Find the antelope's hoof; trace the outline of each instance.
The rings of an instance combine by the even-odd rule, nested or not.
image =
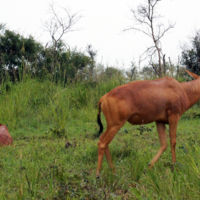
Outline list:
[[[147,173],[147,169],[144,169],[143,173],[146,174]]]
[[[173,165],[181,167],[183,167],[183,164],[175,162],[174,164],[173,162]]]
[[[98,171],[96,174],[96,179],[98,180],[100,177],[100,173]]]
[[[148,165],[148,169],[152,169],[153,166],[150,162]]]

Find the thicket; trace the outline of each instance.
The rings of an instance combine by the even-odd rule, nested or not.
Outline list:
[[[10,131],[31,126],[32,127],[40,127],[42,123],[51,125],[58,128],[64,128],[69,120],[79,117],[79,110],[84,109],[92,110],[97,108],[97,103],[100,97],[115,87],[121,84],[120,79],[112,78],[104,82],[93,83],[92,85],[90,81],[68,83],[67,86],[64,87],[49,80],[41,81],[28,77],[24,79],[19,83],[6,82],[1,85],[1,90],[3,94],[0,99],[0,108],[1,124],[7,124]]]
[[[37,41],[31,36],[25,37],[18,33],[7,29],[0,23],[0,83],[7,82],[19,83],[27,74],[31,79],[36,79],[40,81],[49,80],[64,87],[66,84],[81,81],[94,83],[109,79],[112,77],[118,77],[131,81],[141,79],[153,79],[158,77],[154,70],[159,68],[158,63],[153,63],[154,67],[146,65],[139,70],[139,67],[132,61],[129,66],[125,66],[125,69],[119,66],[117,68],[114,66],[105,66],[102,64],[96,62],[97,51],[89,44],[83,52],[77,48],[69,48],[64,41],[60,40],[55,44],[51,43],[44,45]],[[165,62],[165,75],[173,77],[181,81],[188,79],[184,72],[184,68],[179,64],[182,63],[188,69],[197,73],[199,73],[198,68],[200,55],[199,52],[199,33],[197,32],[191,41],[192,47],[183,49],[181,60],[175,65],[170,62]]]

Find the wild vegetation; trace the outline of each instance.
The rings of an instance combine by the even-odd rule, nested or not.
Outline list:
[[[0,199],[114,199],[198,199],[200,192],[200,161],[199,157],[200,151],[199,119],[200,113],[200,109],[197,105],[186,113],[181,120],[178,128],[177,139],[177,158],[178,162],[175,166],[171,164],[171,153],[169,147],[155,166],[153,170],[148,170],[147,165],[149,161],[159,148],[159,142],[156,129],[154,124],[150,124],[146,126],[132,126],[127,124],[120,130],[110,146],[114,162],[117,167],[116,175],[112,173],[104,160],[100,179],[96,181],[97,149],[97,144],[98,140],[93,136],[99,129],[96,122],[97,107],[98,98],[116,86],[121,84],[120,79],[112,78],[106,81],[93,84],[87,81],[83,82],[70,83],[65,87],[59,85],[49,81],[39,81],[28,77],[20,83],[5,82],[1,85],[1,89],[4,94],[0,99],[0,110],[1,122],[7,125],[14,141],[13,145],[1,148],[0,165]],[[105,120],[103,117],[103,122],[105,126]]]
[[[100,129],[96,123],[97,103],[100,97],[115,87],[130,81],[142,79],[154,79],[161,75],[154,72],[159,70],[159,63],[151,63],[155,67],[145,66],[139,71],[135,63],[131,63],[131,67],[124,70],[110,66],[104,66],[96,62],[96,52],[92,46],[88,45],[85,52],[76,48],[70,49],[60,40],[45,46],[38,42],[32,37],[25,37],[13,31],[8,30],[4,25],[0,23],[0,89],[4,95],[0,95],[0,123],[6,124],[14,141],[13,145],[0,148],[0,199],[109,199],[198,199],[200,195],[200,142],[199,125],[200,109],[198,103],[183,115],[178,127],[176,152],[178,164],[172,165],[170,148],[165,152],[152,170],[147,170],[147,164],[156,153],[160,145],[154,123],[144,126],[132,126],[127,123],[117,134],[110,146],[114,163],[117,167],[116,175],[112,173],[104,160],[100,179],[96,181],[97,149],[98,138],[94,134]],[[181,62],[186,65],[188,69],[193,70],[194,64],[197,70],[200,56],[199,45],[199,35],[194,37],[194,48],[188,48],[183,51]],[[190,79],[184,72],[180,64],[174,65],[169,61],[165,63],[165,75],[173,77],[180,81],[186,81]],[[102,114],[102,119],[105,128],[105,120]]]

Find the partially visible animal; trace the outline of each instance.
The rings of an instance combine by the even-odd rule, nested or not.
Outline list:
[[[200,76],[186,70],[188,74],[192,76],[195,80],[181,83],[174,79],[173,78],[165,77],[154,80],[146,81],[134,81],[115,88],[100,98],[98,105],[98,110],[97,121],[100,127],[99,136],[103,130],[103,126],[101,120],[100,113],[103,112],[107,123],[107,129],[100,137],[98,144],[98,163],[96,175],[99,177],[99,172],[101,168],[104,154],[110,167],[115,171],[108,145],[119,130],[127,121],[133,125],[141,125],[150,123],[155,121],[161,145],[159,150],[149,164],[149,168],[152,168],[156,162],[167,148],[167,140],[165,128],[165,124],[169,124],[170,146],[171,144],[172,160],[174,164],[176,160],[175,148],[176,144],[176,136],[177,126],[182,114],[186,111],[198,101],[200,100]]]
[[[2,125],[0,122],[0,146],[2,146],[11,145],[13,142],[13,140],[10,134],[9,133],[7,128],[6,125]]]

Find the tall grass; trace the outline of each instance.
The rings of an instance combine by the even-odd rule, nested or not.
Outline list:
[[[117,79],[111,79],[106,82],[97,83],[83,82],[68,84],[65,87],[46,81],[41,82],[30,78],[22,80],[21,84],[3,83],[1,89],[4,94],[0,96],[0,122],[6,124],[10,132],[14,139],[14,145],[0,148],[0,199],[117,199],[198,199],[200,195],[200,161],[199,156],[200,150],[199,117],[200,109],[197,107],[186,113],[180,122],[177,133],[177,144],[176,151],[178,164],[174,165],[171,162],[171,153],[169,147],[150,172],[146,166],[159,149],[159,141],[156,129],[154,125],[148,124],[141,134],[141,129],[127,124],[117,133],[115,138],[110,145],[111,154],[116,168],[115,176],[108,167],[106,160],[104,158],[100,180],[96,180],[95,175],[97,160],[97,144],[98,140],[92,138],[93,134],[99,128],[96,123],[97,103],[101,96],[115,87],[121,84]],[[47,130],[53,127],[55,131],[65,129],[66,137],[52,137]],[[66,139],[69,145],[65,148]],[[105,120],[102,114],[102,120],[105,124]]]
[[[92,84],[89,82],[79,82],[72,84],[70,83],[63,87],[49,81],[45,81],[41,82],[34,79],[29,78],[24,80],[18,84],[14,84],[10,82],[7,82],[2,85],[1,89],[4,94],[0,96],[0,122],[6,124],[10,130],[15,130],[15,129],[31,127],[37,128],[41,126],[42,122],[63,128],[68,120],[75,118],[79,115],[79,110],[86,108],[94,109],[97,107],[97,103],[100,97],[115,87],[119,85],[119,82],[114,78],[110,80],[106,83],[98,83]]]

